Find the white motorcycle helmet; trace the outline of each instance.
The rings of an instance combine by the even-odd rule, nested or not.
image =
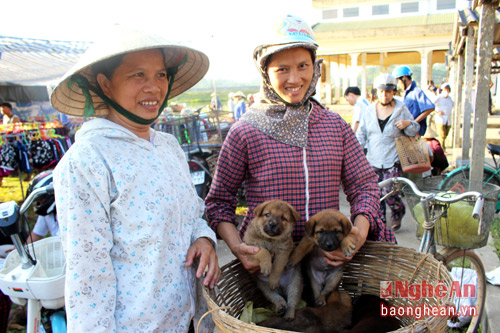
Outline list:
[[[381,90],[389,91],[392,90],[397,90],[397,82],[396,78],[392,75],[387,73],[384,73],[377,76],[374,82],[374,88]]]

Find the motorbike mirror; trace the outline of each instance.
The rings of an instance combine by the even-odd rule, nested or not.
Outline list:
[[[10,236],[16,234],[21,233],[21,226],[19,216],[19,207],[15,201],[8,201],[10,202],[0,203],[0,231],[6,236]]]

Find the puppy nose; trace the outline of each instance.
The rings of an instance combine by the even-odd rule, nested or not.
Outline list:
[[[270,226],[273,227],[277,226],[278,224],[273,220],[272,219],[269,223]]]

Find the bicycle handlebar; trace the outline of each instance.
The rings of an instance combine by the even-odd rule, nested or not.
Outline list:
[[[472,214],[472,217],[480,220],[482,216],[482,212],[484,201],[484,197],[480,192],[474,191],[465,192],[452,197],[444,197],[431,193],[427,193],[420,191],[415,183],[408,179],[403,177],[393,177],[385,180],[379,183],[379,187],[383,188],[393,184],[396,188],[398,184],[403,183],[409,185],[413,192],[418,196],[425,200],[432,200],[441,202],[446,203],[453,203],[469,198],[475,199],[475,203]],[[395,191],[400,192],[402,188],[398,187]]]

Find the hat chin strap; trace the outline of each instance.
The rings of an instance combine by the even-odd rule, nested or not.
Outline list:
[[[90,91],[94,92],[98,96],[108,105],[112,107],[120,114],[132,122],[143,125],[149,125],[156,121],[156,120],[161,114],[168,102],[168,98],[178,70],[178,66],[168,68],[167,75],[169,84],[166,96],[158,111],[156,117],[149,119],[142,118],[127,110],[104,94],[101,89],[90,84],[87,78],[80,74],[76,74],[72,75],[70,80],[76,83],[82,91],[86,99],[84,111],[84,117],[95,116],[95,111],[91,96],[89,92]]]

